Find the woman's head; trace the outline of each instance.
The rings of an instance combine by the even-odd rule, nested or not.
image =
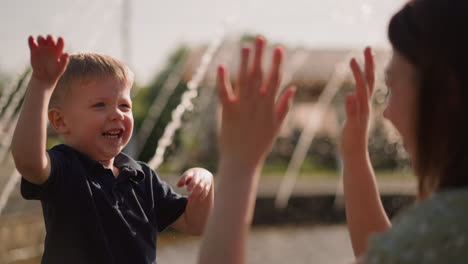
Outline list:
[[[419,184],[419,195],[423,198],[433,191],[445,188],[468,186],[468,154],[468,110],[465,106],[468,100],[468,22],[465,18],[468,8],[468,0],[416,0],[408,3],[390,20],[388,35],[394,50],[394,56],[389,67],[389,90],[396,93],[391,96],[386,114],[399,130],[406,142],[405,146],[412,157]],[[411,104],[402,107],[409,110],[404,113],[394,112],[400,109],[397,104]],[[401,77],[408,81],[401,81],[397,84],[393,80]],[[408,90],[406,93],[401,91],[406,86]]]

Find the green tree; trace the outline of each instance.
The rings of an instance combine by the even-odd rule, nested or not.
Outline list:
[[[148,86],[141,87],[133,100],[134,104],[133,110],[135,122],[135,137],[140,132],[141,126],[143,121],[148,114],[150,108],[155,99],[159,95],[170,75],[177,70],[179,63],[183,61],[189,52],[187,47],[182,46],[177,49],[169,58],[164,68]],[[165,106],[153,127],[146,142],[136,142],[143,145],[137,158],[140,160],[147,161],[153,156],[157,147],[158,141],[162,135],[166,126],[172,119],[171,114],[175,107],[180,103],[181,95],[187,88],[185,80],[181,80],[177,85],[172,93],[169,97]],[[174,143],[167,151],[167,155],[169,155],[173,149],[177,147],[177,134],[174,139]]]

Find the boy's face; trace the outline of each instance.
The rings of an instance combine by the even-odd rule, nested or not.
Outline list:
[[[67,128],[64,134],[66,143],[79,151],[108,166],[113,166],[105,162],[111,162],[114,157],[121,152],[128,142],[132,134],[133,126],[132,103],[130,95],[130,84],[124,84],[112,77],[106,77],[108,78],[96,79],[73,86],[71,92],[64,101],[63,108],[63,120]]]

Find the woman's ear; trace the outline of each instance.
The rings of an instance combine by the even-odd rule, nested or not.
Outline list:
[[[58,133],[63,135],[64,134],[68,133],[68,128],[64,119],[64,116],[62,110],[58,108],[50,108],[48,112],[48,118],[54,130]]]

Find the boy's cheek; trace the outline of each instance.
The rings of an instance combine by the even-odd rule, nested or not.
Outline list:
[[[130,127],[133,132],[134,123],[134,121],[132,118],[130,121]]]
[[[127,113],[126,112],[126,117],[130,125],[133,127],[134,121],[132,112],[131,111]]]

